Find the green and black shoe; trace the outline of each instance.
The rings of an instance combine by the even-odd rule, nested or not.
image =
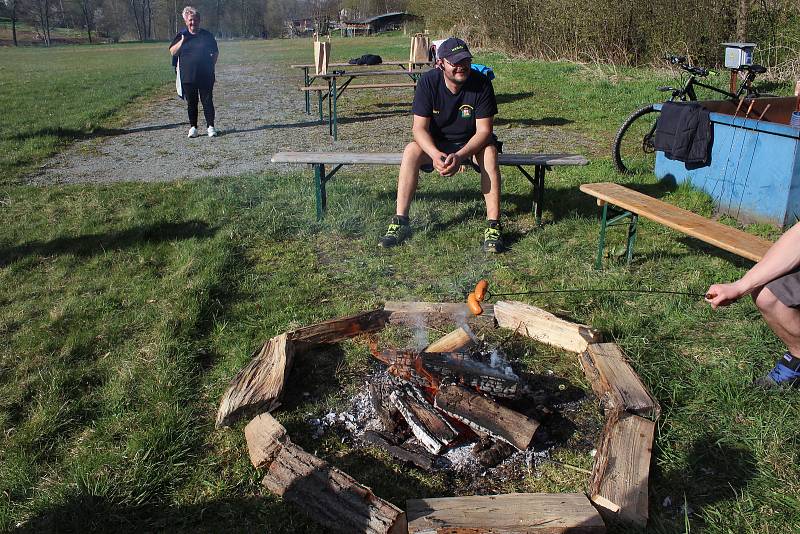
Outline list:
[[[495,221],[489,221],[488,225],[484,232],[484,240],[482,246],[482,250],[487,253],[499,253],[504,251],[504,246],[501,231],[502,229],[500,223]]]
[[[403,241],[410,233],[410,226],[407,218],[402,218],[399,216],[394,216],[387,230],[386,234],[379,239],[379,246],[385,248],[394,247]]]

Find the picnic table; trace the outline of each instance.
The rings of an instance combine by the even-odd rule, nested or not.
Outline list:
[[[380,65],[384,65],[397,66],[403,69],[410,71],[427,66],[432,66],[434,63],[411,62],[399,60],[395,61],[383,61]],[[289,67],[294,68],[302,69],[304,74],[303,88],[311,85],[317,76],[309,74],[310,70],[316,66],[312,64],[294,64]],[[363,65],[353,64],[349,63],[329,63],[327,67],[373,67],[378,65]],[[310,114],[310,92],[306,91],[304,93],[306,114]],[[320,112],[321,114],[321,105]]]

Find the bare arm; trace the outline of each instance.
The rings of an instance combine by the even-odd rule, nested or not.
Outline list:
[[[713,308],[727,305],[752,292],[756,289],[795,269],[800,266],[800,224],[795,224],[792,228],[783,234],[767,252],[762,259],[737,281],[727,284],[713,284],[707,291],[706,299]]]
[[[170,53],[172,56],[176,56],[179,52],[185,40],[185,36],[181,33],[181,39],[175,44],[169,48]]]

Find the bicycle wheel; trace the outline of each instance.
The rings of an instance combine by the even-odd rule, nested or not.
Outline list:
[[[645,174],[654,172],[655,160],[655,153],[654,142],[656,122],[660,114],[652,105],[647,105],[634,112],[622,125],[618,131],[613,146],[613,157],[615,166],[620,173],[627,174]]]

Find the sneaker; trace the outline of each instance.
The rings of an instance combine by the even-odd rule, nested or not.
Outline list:
[[[487,253],[498,253],[503,251],[504,247],[501,232],[501,225],[496,222],[490,222],[484,232],[484,240],[482,246],[482,250]]]
[[[764,388],[771,388],[783,386],[800,387],[800,369],[793,369],[788,366],[789,363],[796,359],[787,351],[768,374],[763,377],[759,378],[754,381],[754,385]]]
[[[207,129],[207,133],[208,137],[216,137],[218,134],[214,126],[209,126]]]
[[[192,126],[189,131],[188,134],[188,138],[195,138],[198,136],[198,132],[196,127]]]
[[[410,233],[410,227],[407,220],[403,221],[400,217],[394,215],[385,235],[380,238],[379,242],[379,246],[385,248],[396,246],[406,238]]]

